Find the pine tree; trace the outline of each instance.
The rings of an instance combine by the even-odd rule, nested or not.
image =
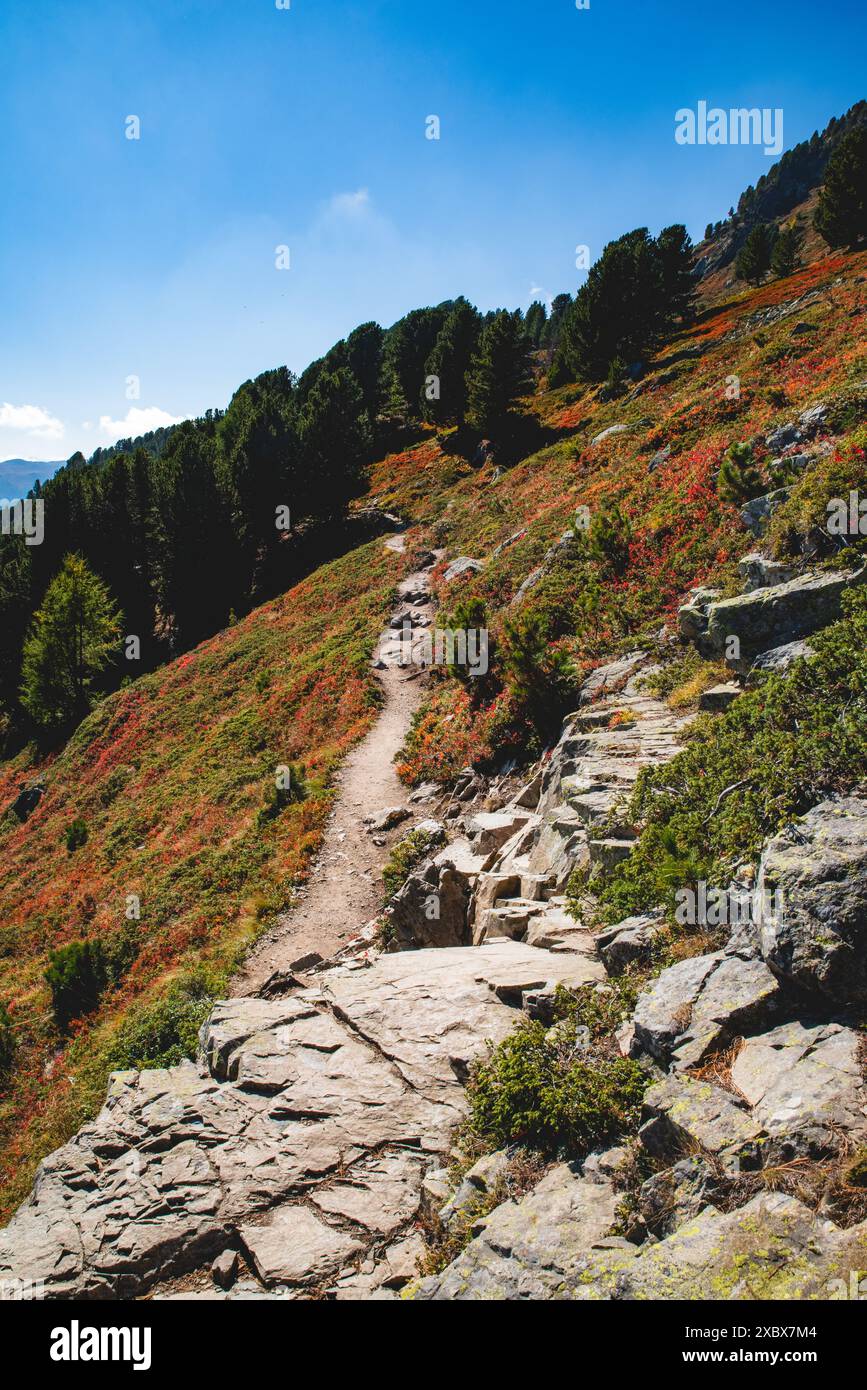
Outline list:
[[[525,331],[529,339],[536,349],[541,345],[542,338],[547,320],[547,312],[544,304],[539,301],[534,301],[529,307],[525,316]]]
[[[717,492],[721,500],[740,506],[763,493],[765,487],[754,461],[752,448],[748,443],[739,442],[730,447],[723,459],[717,479]]]
[[[466,376],[478,345],[482,324],[481,314],[462,296],[457,301],[443,324],[433,349],[425,365],[425,382],[421,394],[421,412],[424,419],[435,425],[462,424],[466,413],[467,401]]]
[[[368,322],[355,329],[346,340],[346,364],[358,383],[371,430],[375,432],[378,415],[382,405],[382,365],[385,334],[380,325],[374,322]]]
[[[306,514],[321,517],[335,517],[342,514],[349,500],[357,493],[370,450],[371,437],[361,389],[351,371],[341,368],[332,373],[323,373],[311,391],[299,417],[303,476],[301,484],[302,509]]]
[[[218,474],[215,440],[186,421],[177,431],[164,455],[154,463],[153,474],[153,521],[152,558],[154,586],[161,612],[172,621],[174,648],[192,645],[224,625],[231,605],[242,605],[251,587],[254,556],[241,540],[249,534],[243,529],[240,510],[247,480],[230,471],[223,460]]]
[[[824,184],[814,218],[816,229],[831,247],[853,247],[867,237],[867,123],[862,123],[849,133],[840,143],[827,166]]]
[[[502,431],[509,413],[519,398],[529,393],[534,385],[530,361],[530,349],[520,312],[499,311],[487,322],[480,336],[477,353],[473,357],[467,377],[467,420],[484,434],[495,435]]]
[[[781,278],[791,275],[800,264],[800,251],[804,237],[804,231],[793,222],[780,231],[774,242],[771,258],[771,269],[774,275]]]
[[[416,415],[422,391],[426,363],[434,347],[437,338],[452,305],[414,310],[396,323],[386,334],[383,356],[382,382],[386,408],[392,416],[407,417]]]
[[[773,230],[767,223],[759,223],[749,234],[736,259],[736,273],[738,278],[747,280],[756,286],[761,283],[770,267],[774,240]]]
[[[121,632],[119,616],[106,586],[88,567],[78,554],[66,555],[60,571],[48,588],[24,644],[21,695],[22,703],[35,721],[46,726],[57,725],[86,714],[91,705],[97,680],[117,651]]]
[[[681,224],[674,224],[663,229],[656,239],[655,246],[661,272],[661,298],[659,313],[664,329],[671,328],[677,321],[687,325],[694,316],[694,305],[696,286],[692,263],[694,247],[685,226]]]

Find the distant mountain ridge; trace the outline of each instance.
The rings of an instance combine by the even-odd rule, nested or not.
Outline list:
[[[37,480],[43,482],[50,477],[64,464],[66,460],[44,461],[36,461],[16,458],[0,461],[0,497],[11,501],[27,495]]]

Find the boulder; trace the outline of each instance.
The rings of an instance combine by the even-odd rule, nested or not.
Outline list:
[[[440,1275],[425,1279],[412,1288],[411,1297],[421,1301],[445,1299],[459,1301],[492,1300],[535,1300],[570,1297],[568,1275],[586,1250],[603,1238],[613,1222],[619,1198],[609,1179],[598,1181],[583,1176],[577,1164],[559,1163],[520,1202],[506,1201],[480,1223],[480,1232],[453,1263]]]
[[[785,583],[731,598],[712,602],[707,609],[707,627],[698,640],[699,649],[711,657],[726,656],[729,637],[736,636],[740,646],[739,660],[730,663],[740,670],[748,671],[755,657],[772,647],[806,637],[840,618],[842,594],[848,589],[867,581],[867,566],[857,571],[821,571],[802,575]]]
[[[709,1161],[699,1155],[691,1155],[654,1174],[641,1185],[637,1200],[638,1210],[646,1228],[656,1237],[669,1235],[686,1221],[696,1218],[713,1200],[721,1186],[719,1175]]]
[[[749,592],[787,582],[797,575],[797,566],[769,558],[758,552],[751,552],[738,563],[738,571],[744,582],[745,590]]]
[[[797,640],[792,642],[782,644],[759,654],[754,660],[750,672],[750,676],[757,674],[782,673],[788,670],[796,660],[814,655],[813,650],[805,640]]]
[[[671,456],[672,450],[671,446],[667,445],[655,452],[649,461],[647,467],[648,473],[652,473],[665,464]]]
[[[390,924],[402,948],[444,947],[468,944],[468,913],[471,889],[468,876],[449,864],[438,864],[430,858],[411,873],[390,904]]]
[[[229,1289],[235,1282],[237,1276],[239,1261],[238,1251],[231,1249],[226,1249],[214,1261],[211,1268],[212,1277],[215,1284],[223,1290]]]
[[[10,809],[23,824],[37,807],[45,793],[45,787],[43,783],[36,782],[28,784],[20,784],[16,799],[11,805]]]
[[[729,682],[716,685],[702,692],[699,698],[699,711],[709,713],[724,713],[741,693],[741,688],[737,683]]]
[[[784,487],[775,490],[768,494],[751,499],[741,509],[740,514],[743,524],[756,536],[760,536],[765,530],[772,515],[788,498],[791,489]]]
[[[862,1036],[850,1029],[834,1023],[808,1027],[794,1021],[745,1042],[731,1068],[731,1080],[752,1106],[752,1114],[762,1125],[770,1140],[765,1145],[765,1161],[784,1162],[802,1158],[820,1159],[862,1144],[867,1134],[867,1095],[862,1066]]]
[[[780,985],[768,967],[759,959],[745,959],[721,952],[690,958],[665,969],[639,997],[633,1017],[636,1053],[647,1052],[664,1066],[673,1061],[677,1069],[694,1066],[738,1036],[772,1020],[779,1003]]]
[[[867,800],[853,797],[824,801],[768,842],[761,857],[758,879],[756,923],[762,956],[775,973],[825,997],[835,1005],[864,1007],[867,1002]]]
[[[707,613],[710,604],[720,596],[720,590],[701,586],[691,592],[686,603],[678,609],[678,627],[680,634],[685,640],[698,643],[706,632],[708,620]]]
[[[643,1122],[638,1138],[646,1152],[655,1159],[675,1160],[692,1150],[701,1150],[715,1157],[723,1170],[733,1176],[745,1168],[758,1168],[762,1149],[763,1125],[729,1092],[692,1076],[672,1074],[649,1089],[644,1097]]]
[[[634,430],[637,425],[626,423],[621,423],[612,425],[593,436],[590,442],[592,448],[607,439]]]
[[[583,707],[600,698],[605,694],[621,689],[623,685],[647,659],[647,652],[640,650],[635,650],[618,659],[597,667],[582,685],[579,697],[579,706]]]
[[[448,583],[462,576],[480,572],[484,566],[484,561],[464,556],[456,559],[449,564],[443,575],[443,582]]]
[[[534,901],[523,901],[517,898],[503,900],[496,906],[485,910],[477,916],[473,938],[474,944],[478,945],[487,940],[502,937],[520,941],[526,936],[528,927],[532,918],[542,911],[542,904]]]
[[[596,934],[595,944],[609,974],[613,976],[620,975],[628,965],[636,961],[647,962],[650,958],[654,941],[659,932],[659,922],[655,916],[641,915],[628,918]]]
[[[472,817],[468,826],[468,834],[476,854],[487,855],[501,848],[517,831],[524,828],[530,820],[529,813],[521,811],[503,811],[501,812],[481,812]]]

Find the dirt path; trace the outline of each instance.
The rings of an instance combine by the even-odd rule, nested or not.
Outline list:
[[[363,821],[388,807],[407,806],[408,789],[397,778],[394,762],[425,690],[425,677],[415,665],[400,666],[401,644],[393,630],[388,629],[380,636],[377,676],[384,692],[384,705],[376,724],[347,757],[336,779],[338,794],[321,849],[312,868],[308,883],[299,891],[296,903],[257,944],[233,982],[232,995],[256,994],[275,971],[288,969],[291,963],[312,952],[328,958],[377,915],[383,903],[381,873],[393,844],[407,833],[414,823],[429,814],[421,805],[416,816],[389,832],[377,833],[378,845]],[[401,597],[394,614],[412,613],[414,633],[434,617],[432,602],[409,602],[406,596],[428,591],[428,575],[422,570],[403,579],[398,591]],[[390,549],[403,551],[403,536],[391,536],[386,543]]]

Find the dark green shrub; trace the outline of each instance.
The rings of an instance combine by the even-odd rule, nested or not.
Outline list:
[[[54,1016],[58,1027],[65,1032],[72,1021],[94,1011],[108,982],[108,974],[105,949],[100,940],[84,939],[72,942],[51,952],[45,978],[51,989]]]
[[[194,971],[175,982],[164,996],[127,1017],[121,1026],[112,1049],[109,1063],[112,1069],[168,1067],[196,1056],[199,1030],[212,1008],[219,984],[201,971]]]
[[[309,792],[304,777],[304,769],[300,765],[290,764],[283,774],[280,785],[275,781],[269,782],[264,790],[263,805],[257,814],[257,824],[262,827],[276,818],[288,805],[305,800]]]
[[[431,851],[436,837],[424,830],[413,830],[395,846],[383,871],[384,894],[386,902],[401,888],[411,872]]]
[[[577,698],[578,683],[576,672],[566,651],[549,643],[548,618],[539,613],[525,613],[513,618],[505,618],[503,624],[503,640],[500,646],[500,662],[505,682],[519,709],[525,712],[542,741],[549,738],[559,726],[565,713]]]
[[[755,497],[762,495],[767,490],[755,465],[751,445],[741,442],[731,446],[724,457],[720,469],[717,481],[717,491],[720,498],[724,501],[740,506]]]
[[[589,1049],[582,1051],[585,1036],[578,1011],[549,1031],[539,1021],[526,1021],[494,1049],[489,1060],[475,1067],[468,1089],[473,1130],[498,1147],[518,1142],[543,1152],[579,1158],[598,1146],[638,1127],[642,1098],[650,1080],[635,1061],[618,1057],[599,1056]]]
[[[4,1003],[0,1003],[0,1082],[5,1081],[11,1073],[15,1057],[16,1043],[11,1017],[7,1007]]]
[[[608,503],[596,512],[592,519],[585,543],[587,553],[604,571],[620,577],[628,566],[632,534],[631,525],[618,506]]]
[[[85,845],[88,838],[88,830],[85,821],[77,817],[67,828],[65,835],[66,850],[71,854]]]

